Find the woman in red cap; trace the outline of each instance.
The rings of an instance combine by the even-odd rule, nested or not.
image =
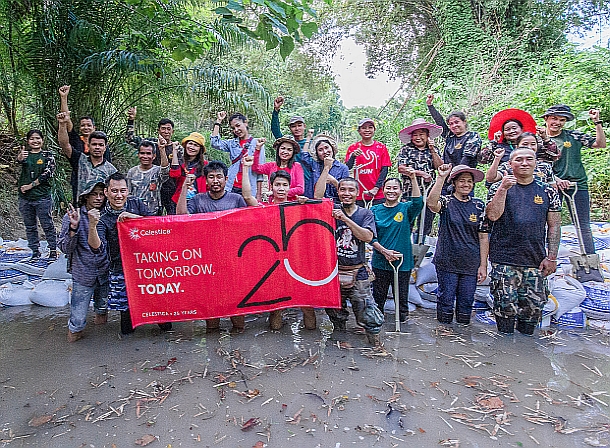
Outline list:
[[[534,135],[538,134],[546,152],[556,154],[557,152],[557,147],[547,134],[545,127],[537,126],[534,118],[527,112],[521,109],[510,108],[501,111],[495,114],[491,120],[488,135],[490,142],[489,146],[485,148],[481,151],[480,159],[481,163],[487,164],[493,161],[497,150],[504,149],[504,153],[501,158],[500,162],[507,162],[511,153],[517,146],[520,138],[525,131]]]
[[[198,132],[193,132],[183,139],[181,143],[184,149],[184,163],[180,166],[176,147],[173,148],[172,161],[170,169],[170,177],[175,178],[177,187],[172,199],[177,204],[183,184],[188,174],[194,174],[197,178],[187,193],[187,200],[192,198],[198,193],[206,193],[206,180],[203,174],[203,168],[208,162],[206,158],[205,137]]]

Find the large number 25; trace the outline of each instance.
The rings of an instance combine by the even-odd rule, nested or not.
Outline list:
[[[245,248],[252,242],[258,240],[267,241],[274,249],[277,253],[287,251],[289,242],[295,231],[301,226],[307,224],[319,225],[326,229],[334,235],[334,230],[330,224],[320,219],[304,219],[299,221],[288,230],[286,229],[285,207],[300,206],[301,204],[296,203],[280,204],[279,206],[282,241],[282,250],[279,246],[276,241],[265,235],[255,235],[245,240],[241,245],[238,251],[238,257],[242,257]],[[278,267],[281,262],[276,260],[273,264],[237,306],[237,308],[243,308],[255,306],[270,305],[291,300],[290,296],[281,297],[269,300],[257,301],[249,301],[253,296],[261,287]],[[331,281],[337,274],[337,268],[334,269],[329,276],[322,280],[314,281],[308,280],[295,273],[291,267],[288,259],[284,259],[284,265],[288,272],[292,277],[305,284],[312,286],[321,286]],[[322,202],[320,201],[308,201],[308,203],[313,202]]]

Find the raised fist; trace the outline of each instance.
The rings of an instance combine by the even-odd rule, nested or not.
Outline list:
[[[274,103],[274,109],[277,111],[279,111],[281,107],[282,107],[284,103],[284,98],[281,96],[279,96],[275,98]]]
[[[127,112],[128,118],[130,120],[135,120],[137,113],[137,108],[135,105],[134,107],[130,107]]]
[[[68,85],[64,85],[59,88],[59,93],[60,97],[67,97],[69,93],[70,89],[70,86]]]
[[[429,106],[431,106],[433,102],[434,98],[434,94],[428,94],[426,98],[426,104]]]

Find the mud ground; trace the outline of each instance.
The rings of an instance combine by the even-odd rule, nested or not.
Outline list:
[[[284,310],[285,325],[280,332],[268,332],[266,315],[249,316],[245,334],[231,335],[228,331],[229,321],[223,321],[223,332],[206,335],[204,321],[175,323],[173,332],[163,333],[154,325],[139,327],[132,336],[119,337],[118,314],[111,314],[108,324],[101,326],[88,325],[85,338],[71,345],[66,342],[68,307],[59,309],[32,307],[0,308],[0,447],[130,447],[134,446],[169,447],[340,447],[357,446],[400,447],[560,447],[605,446],[610,443],[610,335],[596,330],[556,330],[531,337],[498,335],[494,328],[475,321],[469,326],[439,326],[430,310],[417,309],[399,334],[392,333],[393,323],[385,324],[382,336],[386,350],[371,350],[352,320],[347,332],[334,333],[323,311],[318,311],[319,330],[301,330],[299,311]]]

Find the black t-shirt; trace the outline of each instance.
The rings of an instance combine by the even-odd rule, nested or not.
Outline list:
[[[351,230],[343,220],[336,220],[336,230],[335,234],[338,259],[338,264],[342,266],[352,266],[360,264],[366,264],[366,260],[365,249],[366,243],[358,239],[353,235]],[[373,213],[368,209],[357,206],[356,210],[349,218],[361,227],[373,231],[373,237],[376,237],[376,227]],[[369,277],[364,267],[359,271],[357,279],[361,280]]]
[[[150,212],[144,202],[140,198],[132,197],[128,197],[124,210],[120,212],[111,210],[108,203],[106,207],[102,212],[97,227],[98,234],[102,243],[102,248],[106,250],[110,263],[110,272],[114,274],[119,274],[123,272],[118,233],[117,222],[119,214],[124,211],[136,214],[142,216],[149,216]]]
[[[439,230],[437,243],[433,263],[441,270],[457,274],[476,275],[480,264],[480,253],[479,232],[489,232],[484,218],[485,206],[482,200],[469,197],[468,201],[463,202],[452,196],[441,196],[439,200],[441,204]]]
[[[490,262],[515,266],[537,268],[546,256],[546,225],[548,212],[561,212],[561,200],[557,192],[549,185],[534,178],[534,181],[527,185],[516,184],[508,190],[506,199],[504,212],[501,217],[490,225]],[[489,203],[495,195],[501,183],[497,181],[489,190],[487,203]]]

